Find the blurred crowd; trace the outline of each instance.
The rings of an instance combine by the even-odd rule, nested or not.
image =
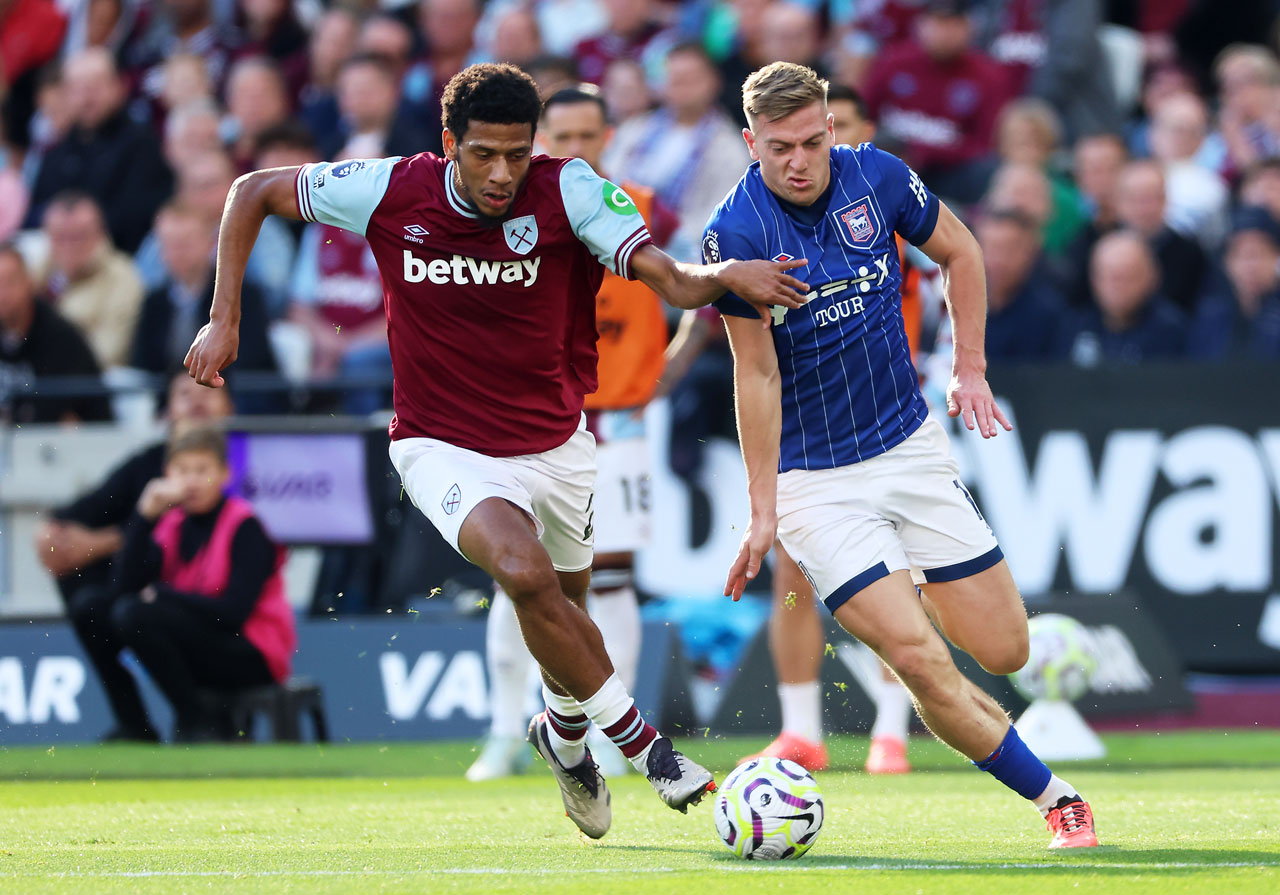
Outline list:
[[[109,418],[112,405],[100,397],[28,401],[31,381],[54,376],[104,377],[109,384],[175,369],[209,310],[218,218],[235,176],[256,168],[440,150],[439,97],[447,78],[475,61],[506,60],[527,68],[545,95],[580,80],[600,85],[615,130],[602,163],[613,177],[648,185],[679,220],[665,248],[680,259],[697,260],[706,217],[751,161],[741,137],[740,84],[750,71],[775,59],[805,63],[854,92],[860,111],[878,127],[877,144],[904,157],[972,228],[985,251],[990,305],[988,348],[992,365],[1011,360],[1090,364],[1180,358],[1280,359],[1280,2],[1204,0],[557,0],[0,0],[0,263],[0,416],[17,422]],[[348,381],[339,409],[359,414],[387,405],[390,371],[377,270],[363,239],[331,227],[272,218],[261,231],[247,271],[238,372],[294,382]],[[947,345],[945,317],[923,256],[925,348]]]

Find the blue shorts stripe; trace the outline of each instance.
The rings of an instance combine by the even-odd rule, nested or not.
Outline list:
[[[861,590],[878,580],[890,574],[885,562],[881,561],[875,565],[846,582],[824,599],[825,604],[830,612],[833,613]]]
[[[959,580],[977,574],[994,566],[1004,558],[1000,547],[996,546],[991,550],[975,558],[951,565],[930,569],[922,570],[927,583],[939,583]]]

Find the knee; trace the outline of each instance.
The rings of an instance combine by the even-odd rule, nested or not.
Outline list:
[[[531,555],[523,551],[508,551],[497,559],[494,569],[494,577],[518,609],[525,609],[549,597],[562,597],[557,576],[550,563],[544,558]]]
[[[944,693],[955,688],[951,677],[960,674],[942,640],[936,636],[918,641],[891,645],[884,650],[884,659],[906,687],[917,697],[927,701],[932,693]]]
[[[982,648],[973,655],[983,669],[992,675],[1003,676],[1011,674],[1021,669],[1027,662],[1029,655],[1029,641],[1027,628],[1025,624],[995,641],[984,644]]]

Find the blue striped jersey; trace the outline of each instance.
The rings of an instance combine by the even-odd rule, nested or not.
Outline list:
[[[790,272],[810,286],[809,301],[802,309],[773,308],[772,334],[780,368],[782,413],[779,469],[823,469],[848,465],[879,455],[905,440],[925,420],[927,410],[911,358],[901,311],[901,271],[894,236],[895,231],[917,246],[928,240],[936,225],[940,204],[914,171],[894,156],[865,143],[855,148],[839,144],[831,149],[831,185],[812,207],[801,209],[779,200],[765,185],[757,161],[711,215],[704,234],[703,253],[708,263],[726,259],[807,259],[808,265]],[[728,293],[715,303],[723,314],[754,317],[756,312],[738,296]]]

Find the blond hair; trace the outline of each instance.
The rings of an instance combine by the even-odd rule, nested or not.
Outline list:
[[[749,123],[754,127],[756,120],[762,117],[769,121],[776,121],[820,101],[825,108],[829,83],[809,67],[789,62],[774,62],[756,71],[747,78],[743,86],[743,109]]]

